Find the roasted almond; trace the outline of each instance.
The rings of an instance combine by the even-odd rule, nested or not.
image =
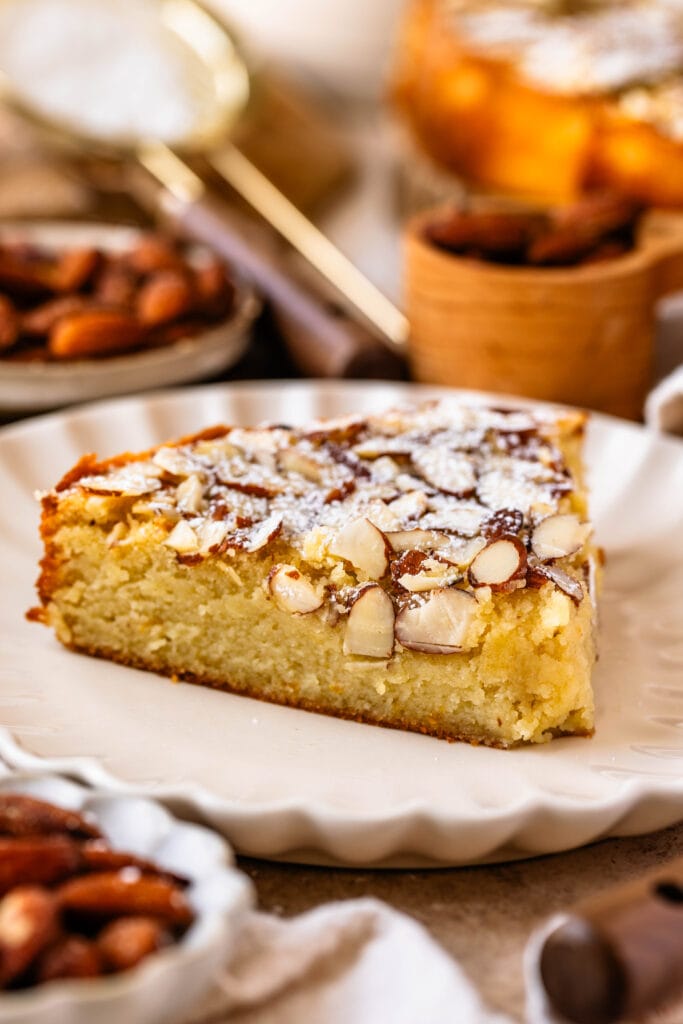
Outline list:
[[[456,211],[448,217],[427,227],[427,237],[433,243],[454,253],[477,255],[483,258],[513,260],[521,260],[527,247],[544,224],[544,217],[535,214],[489,211]]]
[[[53,894],[42,888],[31,886],[20,886],[0,900],[0,987],[5,986],[25,973],[39,954],[57,939],[59,932],[59,912],[57,902]]]
[[[154,235],[148,235],[141,238],[125,259],[126,263],[139,274],[144,275],[166,270],[183,270],[184,262],[182,257],[172,240]]]
[[[49,884],[62,880],[77,870],[80,864],[80,856],[77,844],[67,836],[51,835],[4,838],[0,838],[0,894],[6,893],[14,887],[21,884]]]
[[[48,346],[51,356],[60,359],[100,356],[106,355],[137,347],[145,338],[145,328],[132,314],[107,310],[91,310],[64,317],[50,333]]]
[[[0,350],[6,350],[12,347],[15,343],[19,335],[20,318],[11,300],[7,296],[0,295]]]
[[[54,290],[54,281],[53,277],[54,265],[46,256],[38,256],[30,252],[26,253],[20,249],[5,248],[0,250],[0,288],[7,289],[11,294],[32,295],[48,293]]]
[[[83,296],[73,295],[65,295],[50,300],[25,313],[21,320],[21,332],[33,336],[41,336],[48,335],[64,317],[85,311],[88,307],[90,301]]]
[[[94,295],[98,302],[106,306],[132,307],[136,299],[138,284],[138,275],[126,264],[121,260],[110,260],[106,261],[97,276],[94,289]]]
[[[0,834],[12,836],[29,836],[61,833],[79,837],[100,838],[101,832],[87,817],[72,810],[67,809],[21,794],[2,793],[0,797]]]
[[[65,293],[78,291],[85,286],[93,275],[100,261],[100,254],[96,249],[88,248],[66,250],[60,254],[52,271],[52,278],[54,290]]]
[[[102,957],[96,943],[80,936],[68,935],[59,939],[42,953],[35,967],[35,979],[40,983],[58,979],[96,977],[103,973]]]
[[[132,867],[138,869],[141,873],[154,875],[170,879],[179,884],[186,885],[187,879],[161,868],[153,862],[130,853],[110,849],[103,840],[96,839],[81,844],[80,849],[81,861],[80,870],[91,872],[102,872],[119,871],[124,868]]]
[[[172,882],[161,878],[144,875],[135,868],[125,868],[121,871],[96,873],[73,879],[63,884],[56,892],[62,909],[82,916],[99,919],[122,916],[151,916],[162,920],[173,927],[186,927],[193,920],[193,913],[180,887]]]
[[[104,928],[97,939],[97,948],[107,970],[117,972],[131,968],[164,945],[168,944],[171,939],[170,935],[159,921],[152,917],[126,917],[113,921]]]
[[[169,270],[156,273],[141,287],[136,300],[136,312],[140,322],[150,327],[170,322],[187,313],[192,307],[194,300],[194,294],[186,274],[179,271]]]

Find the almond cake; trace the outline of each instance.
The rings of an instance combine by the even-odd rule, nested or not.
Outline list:
[[[510,410],[448,402],[314,423],[302,429],[272,424],[256,428],[217,427],[140,454],[127,454],[102,462],[87,454],[42,500],[42,535],[45,547],[38,587],[41,606],[28,615],[53,627],[60,641],[72,649],[184,680],[287,705],[446,738],[503,747],[592,731],[596,549],[592,546],[581,460],[585,418],[582,413]]]

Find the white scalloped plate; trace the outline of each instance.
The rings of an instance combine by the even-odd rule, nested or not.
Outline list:
[[[589,430],[588,455],[598,539],[607,548],[608,562],[602,609],[601,657],[596,670],[597,730],[594,739],[566,738],[543,746],[510,751],[490,750],[328,718],[187,685],[62,650],[48,630],[23,621],[23,612],[34,600],[32,585],[40,550],[37,535],[38,512],[31,493],[51,485],[85,450],[106,454],[143,447],[221,421],[251,424],[264,420],[302,422],[313,417],[373,409],[439,392],[410,385],[283,382],[267,385],[215,386],[110,402],[38,419],[0,431],[0,722],[0,754],[19,766],[75,771],[91,782],[123,788],[133,785],[192,805],[226,834],[239,851],[257,856],[359,864],[459,864],[561,851],[607,836],[648,832],[683,819],[683,444],[620,421],[596,415]]]

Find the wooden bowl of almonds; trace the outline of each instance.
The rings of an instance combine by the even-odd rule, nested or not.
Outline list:
[[[408,224],[405,243],[406,311],[411,323],[410,359],[414,375],[419,381],[512,394],[580,406],[633,419],[641,418],[645,397],[651,385],[657,298],[683,287],[683,215],[661,211],[643,211],[635,202],[612,195],[595,195],[570,206],[549,210],[502,207],[483,202],[468,208],[443,208],[422,213]]]

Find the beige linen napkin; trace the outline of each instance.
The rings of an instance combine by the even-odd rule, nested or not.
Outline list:
[[[289,920],[256,912],[247,919],[237,951],[212,994],[191,1018],[192,1024],[349,1024],[513,1024],[511,1019],[487,1010],[459,967],[417,922],[371,898],[329,904]]]

